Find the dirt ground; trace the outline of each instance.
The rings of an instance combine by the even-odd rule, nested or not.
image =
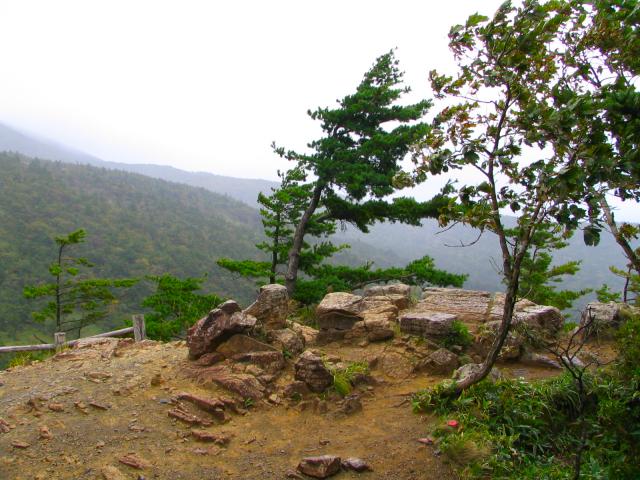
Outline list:
[[[334,404],[338,400],[330,396],[315,401],[324,404],[319,413],[312,402],[305,402],[306,409],[287,401],[276,402],[258,401],[231,415],[230,421],[197,429],[224,434],[231,439],[225,447],[197,441],[191,435],[192,426],[167,416],[178,393],[185,392],[208,398],[230,394],[211,384],[200,384],[191,378],[186,346],[182,342],[164,344],[147,341],[137,344],[112,340],[101,345],[65,351],[49,360],[0,372],[0,427],[3,419],[9,426],[4,434],[0,428],[0,480],[48,479],[270,479],[299,478],[291,475],[302,457],[326,454],[362,458],[373,468],[371,473],[340,472],[336,478],[387,479],[455,479],[455,474],[434,451],[435,447],[421,444],[416,439],[427,436],[437,420],[431,416],[415,414],[411,411],[410,394],[443,378],[411,373],[411,354],[396,341],[369,345],[365,348],[332,345],[317,348],[324,354],[346,361],[370,361],[373,365],[372,374],[380,383],[360,388],[363,410],[350,415],[341,414]],[[557,374],[557,370],[512,365],[506,369],[508,375],[532,378]],[[292,381],[293,367],[291,361],[278,382],[282,385]],[[141,462],[140,469],[125,465],[119,460],[128,455]],[[196,408],[189,408],[193,413],[203,416]]]

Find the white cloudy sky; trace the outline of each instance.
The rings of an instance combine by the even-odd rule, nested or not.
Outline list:
[[[131,163],[155,163],[240,177],[276,179],[276,170],[287,165],[271,153],[270,142],[299,149],[318,135],[318,126],[304,113],[310,108],[331,105],[336,99],[352,92],[376,57],[394,47],[415,97],[428,97],[427,73],[431,68],[445,69],[453,67],[446,40],[449,28],[476,11],[490,15],[503,0],[384,0],[273,0],[269,1],[133,0],[0,0],[0,120],[109,160]]]

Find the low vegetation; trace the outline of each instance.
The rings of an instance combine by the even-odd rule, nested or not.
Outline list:
[[[486,380],[467,389],[458,397],[452,397],[446,384],[417,393],[412,402],[416,410],[436,412],[444,422],[454,418],[458,423],[458,428],[444,427],[436,429],[433,434],[442,453],[457,466],[465,478],[519,479],[562,478],[578,478],[635,479],[640,478],[640,465],[637,461],[640,450],[640,318],[632,316],[619,331],[617,341],[619,357],[615,364],[589,371],[584,380],[586,395],[581,396],[573,377],[567,373],[554,378],[529,382],[519,379],[502,379],[493,383]]]

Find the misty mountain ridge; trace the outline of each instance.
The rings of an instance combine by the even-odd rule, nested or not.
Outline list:
[[[363,259],[370,260],[380,267],[403,264],[426,255],[433,256],[438,267],[457,273],[469,273],[466,288],[489,290],[499,290],[503,288],[497,265],[501,264],[499,248],[493,234],[487,232],[472,246],[460,247],[477,239],[477,231],[461,224],[443,232],[435,220],[424,220],[422,227],[386,223],[373,226],[367,235],[348,225],[334,236],[334,242],[352,244],[351,250],[339,255],[337,260],[353,263]],[[102,160],[96,157],[42,138],[37,138],[0,123],[0,150],[16,151],[30,156],[73,163],[85,164],[144,175],[150,177],[202,188],[231,197],[255,208],[258,192],[268,193],[279,184],[267,180],[227,177],[204,172],[190,172],[167,166],[148,164],[128,164]],[[557,263],[575,260],[582,260],[582,270],[573,277],[569,277],[561,284],[563,288],[575,289],[588,287],[597,288],[604,282],[616,289],[621,289],[622,280],[609,272],[609,265],[623,266],[625,262],[623,255],[611,236],[604,234],[599,247],[586,247],[579,233],[569,240],[569,247],[553,253]],[[586,299],[578,302],[583,305]]]

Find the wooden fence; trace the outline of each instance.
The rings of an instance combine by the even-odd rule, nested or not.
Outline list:
[[[5,353],[26,351],[57,350],[66,347],[71,347],[83,340],[95,338],[116,337],[133,333],[136,342],[146,339],[146,332],[145,328],[144,315],[133,315],[133,326],[109,332],[99,334],[66,342],[66,332],[58,332],[54,333],[54,343],[47,344],[12,346],[0,346],[0,353]]]

